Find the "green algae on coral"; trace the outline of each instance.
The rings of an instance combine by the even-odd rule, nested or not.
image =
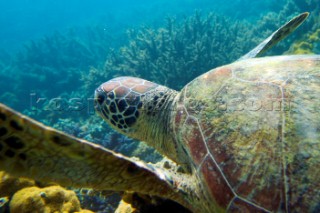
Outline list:
[[[318,29],[318,30],[312,33],[310,33],[304,36],[303,40],[293,43],[290,49],[287,53],[292,54],[315,54],[320,52],[320,44],[319,46],[320,38],[320,29]]]

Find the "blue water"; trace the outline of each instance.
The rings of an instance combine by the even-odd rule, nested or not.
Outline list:
[[[196,10],[200,10],[204,12],[213,12],[224,15],[248,20],[257,18],[269,11],[279,11],[285,4],[285,0],[252,1],[244,0],[236,0],[227,2],[222,0],[155,0],[151,1],[143,0],[134,0],[136,1],[122,0],[115,1],[107,0],[97,0],[93,1],[83,0],[71,0],[67,1],[59,0],[14,0],[10,1],[0,1],[0,12],[0,49],[4,49],[10,52],[18,50],[22,44],[32,39],[38,39],[45,35],[51,34],[56,31],[64,31],[70,28],[100,24],[108,28],[114,28],[123,30],[129,27],[138,26],[144,24],[158,26],[162,24],[165,17],[170,16],[182,17],[190,15]]]

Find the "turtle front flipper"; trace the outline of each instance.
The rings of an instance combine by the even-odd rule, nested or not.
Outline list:
[[[98,145],[71,136],[46,126],[18,113],[4,105],[0,103],[0,169],[14,175],[26,177],[45,182],[55,182],[64,186],[87,187],[98,189],[105,189],[117,191],[133,191],[145,194],[154,195],[182,202],[178,194],[173,188],[170,178],[150,165],[142,162],[136,161],[106,149]]]
[[[281,27],[273,33],[270,36],[257,46],[248,53],[237,60],[242,60],[250,58],[258,57],[271,48],[276,44],[285,38],[290,34],[304,22],[309,15],[309,14],[310,13],[306,12],[295,17]]]

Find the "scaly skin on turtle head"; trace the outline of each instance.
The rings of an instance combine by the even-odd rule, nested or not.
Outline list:
[[[180,147],[172,134],[172,125],[170,113],[172,112],[172,103],[177,94],[176,91],[149,81],[132,77],[118,77],[104,83],[95,90],[95,106],[96,110],[101,117],[115,129],[128,136],[145,142],[149,145],[155,148],[160,152],[181,165],[186,166],[187,157],[180,154]]]

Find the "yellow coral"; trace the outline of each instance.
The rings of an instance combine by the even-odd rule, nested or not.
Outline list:
[[[133,201],[132,194],[130,193],[125,193],[122,198],[122,199],[119,204],[115,212],[116,213],[135,213],[139,211],[134,207],[132,205]]]
[[[311,42],[315,42],[320,41],[320,29],[318,29],[318,30],[309,36],[309,38]]]
[[[12,176],[7,173],[0,171],[0,196],[1,200],[0,205],[5,205],[11,197],[10,208],[11,212],[23,213],[26,212],[71,212],[88,213],[92,213],[92,211],[86,210],[82,210],[80,207],[80,203],[76,195],[73,191],[67,190],[57,185],[51,186],[48,184],[37,183],[33,180],[25,178],[17,178]],[[46,187],[44,188],[38,188],[40,187]]]
[[[94,213],[92,211],[88,210],[84,210],[86,209],[80,211],[78,212],[74,212],[77,213]]]
[[[293,44],[291,52],[294,54],[312,54],[313,52],[312,53],[313,46],[312,44],[305,41],[301,41]]]
[[[10,202],[10,209],[12,213],[42,212],[46,213],[57,212],[85,212],[87,213],[92,211],[85,210],[87,211],[82,211],[80,207],[80,203],[76,195],[73,191],[65,189],[59,186],[50,186],[44,188],[32,187],[28,187],[21,190],[14,194]]]
[[[121,200],[121,203],[120,201],[119,205],[116,210],[115,213],[135,213],[137,212],[135,208],[129,203],[128,203],[123,200]]]

